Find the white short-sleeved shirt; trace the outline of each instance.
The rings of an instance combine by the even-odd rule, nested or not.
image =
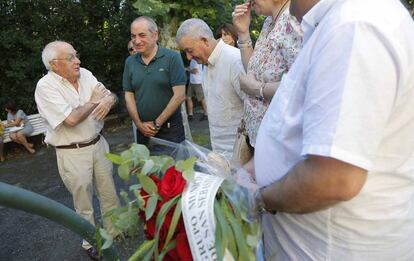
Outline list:
[[[309,155],[317,155],[335,158],[367,170],[368,174],[366,182],[359,194],[350,201],[338,204],[326,210],[302,215],[279,213],[274,216],[265,215],[263,219],[266,255],[269,260],[414,260],[414,112],[413,108],[414,94],[414,22],[399,0],[321,0],[303,17],[304,46],[288,74],[283,77],[282,82],[272,101],[260,127],[255,152],[256,179],[260,186],[267,185],[280,179],[295,165]]]
[[[90,116],[76,126],[72,127],[66,126],[63,122],[71,113],[74,109],[87,103],[91,96],[93,89],[97,86],[98,82],[91,72],[83,68],[80,68],[79,93],[66,79],[51,71],[39,80],[36,87],[35,98],[38,110],[45,122],[47,127],[45,142],[54,146],[65,145],[76,143],[88,142],[97,136],[103,128],[103,121],[97,121]]]
[[[227,157],[231,157],[237,133],[237,129],[240,124],[243,113],[243,108],[242,95],[239,82],[239,75],[245,72],[241,60],[240,50],[236,48],[226,44],[220,39],[218,43],[208,59],[208,68],[204,72],[202,85],[206,95],[207,107],[209,119],[210,137],[213,151],[224,153]]]

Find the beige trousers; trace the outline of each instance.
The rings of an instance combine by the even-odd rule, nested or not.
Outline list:
[[[108,211],[113,209],[119,206],[119,200],[116,191],[113,179],[113,164],[105,157],[105,153],[109,152],[109,146],[105,139],[102,137],[96,144],[82,148],[70,149],[56,149],[57,161],[59,173],[66,187],[72,195],[73,199],[74,207],[77,213],[94,225],[93,192],[94,184],[96,193],[100,203],[100,207],[102,216]],[[117,233],[109,219],[103,219],[104,226],[111,235],[115,236]],[[92,247],[87,241],[83,240],[82,247],[86,249]]]

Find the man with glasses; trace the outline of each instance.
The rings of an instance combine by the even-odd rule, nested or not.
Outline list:
[[[159,35],[158,29],[156,23],[149,17],[142,16],[134,20],[131,25],[131,37],[138,54],[130,56],[126,59],[123,77],[123,88],[125,92],[125,99],[127,108],[130,115],[137,128],[137,143],[147,145],[151,136],[178,143],[183,141],[185,137],[183,123],[180,108],[181,103],[185,100],[185,88],[186,78],[183,62],[179,53],[159,46],[157,43]]]
[[[104,156],[109,150],[108,144],[100,133],[103,127],[103,120],[117,100],[116,96],[104,87],[93,75],[90,71],[80,67],[79,56],[74,48],[68,43],[60,41],[55,41],[46,45],[42,53],[42,60],[49,73],[38,81],[35,93],[35,98],[39,112],[45,121],[47,128],[45,142],[56,148],[57,161],[59,173],[65,185],[72,195],[76,212],[94,225],[94,213],[92,201],[94,185],[99,199],[102,216],[107,212],[119,206],[119,202],[113,180],[112,173],[113,168],[112,163]],[[87,252],[91,259],[98,260],[98,252],[84,239],[82,245]],[[114,237],[117,233],[108,219],[104,219],[104,225]]]

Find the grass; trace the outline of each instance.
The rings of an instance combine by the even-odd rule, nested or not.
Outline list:
[[[209,136],[207,135],[203,135],[193,134],[192,136],[194,143],[196,143],[198,145],[205,147],[209,144],[210,140],[209,141]]]

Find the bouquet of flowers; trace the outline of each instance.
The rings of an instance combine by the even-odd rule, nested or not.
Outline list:
[[[237,196],[234,180],[222,178],[231,176],[227,173],[229,169],[218,160],[211,160],[218,156],[187,141],[185,145],[168,143],[173,149],[166,152],[175,156],[174,157],[163,155],[151,156],[148,148],[142,145],[134,144],[127,150],[118,155],[112,154],[107,155],[108,159],[118,165],[118,174],[124,181],[136,180],[137,184],[130,185],[128,193],[122,190],[121,195],[125,205],[106,214],[112,219],[116,228],[131,235],[138,235],[140,228],[144,228],[146,238],[129,260],[197,260],[202,258],[209,260],[254,260],[260,235],[259,224],[257,220],[252,221],[248,219],[246,211],[238,203],[245,199]]]

